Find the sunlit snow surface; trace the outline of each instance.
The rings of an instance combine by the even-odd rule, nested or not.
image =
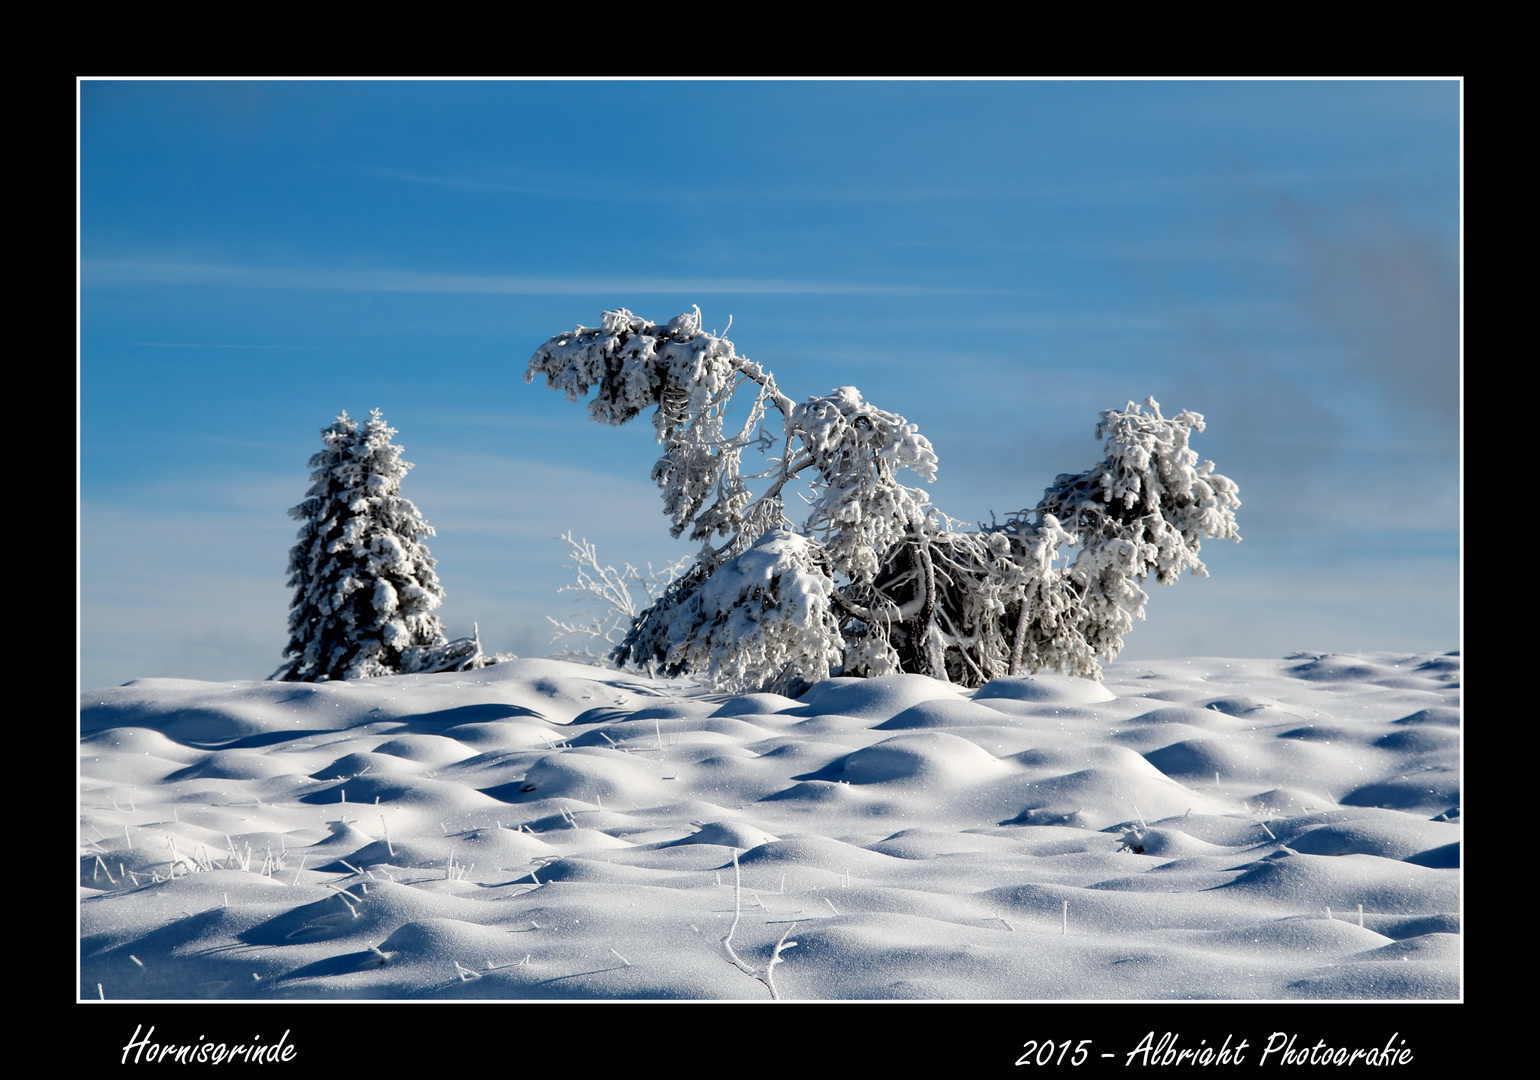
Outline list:
[[[997,680],[974,692],[915,676],[821,682],[799,701],[762,693],[734,697],[551,660],[519,660],[475,672],[312,684],[151,679],[82,694],[80,758],[80,994],[83,999],[746,999],[950,999],[1381,999],[1461,997],[1459,656],[1372,654],[1249,660],[1199,658],[1109,665],[1102,685],[1051,675]]]

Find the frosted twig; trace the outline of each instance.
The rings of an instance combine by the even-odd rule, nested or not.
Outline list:
[[[559,588],[559,592],[579,592],[597,603],[587,613],[586,622],[569,623],[546,616],[557,632],[550,640],[554,642],[566,637],[586,638],[582,650],[567,648],[560,658],[609,664],[608,654],[621,640],[639,613],[658,599],[669,584],[687,568],[691,560],[685,557],[656,570],[650,562],[645,573],[628,563],[621,570],[599,563],[595,545],[585,540],[574,540],[570,531],[561,537],[571,548],[568,568],[577,570],[577,580]],[[603,654],[590,651],[595,644],[604,647]]]
[[[781,955],[782,949],[794,947],[799,943],[794,941],[788,942],[786,939],[795,927],[796,923],[792,922],[787,928],[775,946],[764,973],[761,979],[766,985],[770,992],[773,1000],[779,1000],[779,995],[773,980],[773,969],[776,964],[783,962]]]
[[[735,905],[734,918],[727,934],[722,941],[731,962],[742,971],[750,975],[757,975],[757,970],[743,962],[734,951],[731,944],[731,939],[738,924],[741,912],[741,877],[736,848],[733,848],[733,862],[735,874]]]

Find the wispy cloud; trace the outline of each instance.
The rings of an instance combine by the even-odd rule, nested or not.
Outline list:
[[[697,295],[750,294],[1013,294],[1015,290],[968,289],[886,283],[714,278],[573,278],[457,274],[380,269],[305,269],[142,259],[86,259],[81,261],[81,283],[86,288],[180,285],[230,288],[352,292],[534,296],[610,294],[662,294],[689,293]]]
[[[1109,177],[1086,176],[1069,183],[1025,183],[1015,179],[963,185],[894,186],[868,177],[856,182],[817,183],[801,176],[796,184],[769,185],[686,183],[673,176],[667,186],[650,186],[627,179],[569,173],[555,177],[512,171],[496,176],[448,176],[381,167],[368,167],[368,174],[389,181],[457,191],[584,202],[699,205],[704,203],[756,205],[771,201],[810,205],[854,204],[858,205],[973,202],[1016,204],[1040,199],[1086,204],[1144,204],[1179,197],[1212,197],[1219,192],[1260,181],[1279,186],[1292,186],[1350,182],[1371,183],[1384,181],[1389,169],[1377,165],[1276,169],[1239,176],[1232,170],[1199,170],[1172,173],[1150,172]]]
[[[156,348],[221,349],[289,350],[302,349],[324,349],[332,350],[336,346],[259,344],[196,343],[182,342],[130,342],[133,347]]]
[[[837,187],[804,184],[718,186],[672,182],[666,186],[650,186],[613,178],[564,173],[554,184],[550,177],[516,174],[493,178],[443,176],[379,167],[367,170],[377,177],[416,185],[490,194],[596,202],[674,204],[729,203],[754,205],[771,199],[800,203],[909,203],[933,201],[1016,198],[1020,193],[988,187],[883,187],[865,183]]]

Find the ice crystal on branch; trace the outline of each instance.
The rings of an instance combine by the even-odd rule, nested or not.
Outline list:
[[[653,470],[673,532],[703,544],[693,566],[632,620],[612,659],[669,674],[695,674],[733,690],[795,687],[837,672],[855,676],[911,671],[976,687],[991,678],[1047,668],[1099,678],[1098,658],[1112,658],[1148,598],[1139,584],[1149,573],[1169,584],[1184,570],[1206,573],[1197,556],[1202,538],[1237,539],[1237,487],[1189,450],[1189,434],[1203,429],[1202,417],[1187,411],[1165,420],[1154,400],[1103,413],[1096,435],[1106,441],[1105,459],[1086,473],[1061,475],[1036,507],[975,531],[960,529],[904,477],[934,480],[938,460],[930,443],[903,417],[874,407],[850,386],[798,404],[726,338],[703,331],[698,307],[660,326],[620,309],[603,313],[599,328],[580,327],[550,339],[531,359],[525,380],[539,375],[573,401],[593,390],[589,413],[597,422],[624,424],[649,407],[663,453]],[[785,488],[804,483],[809,512],[800,524],[787,519]],[[753,401],[736,430],[726,424],[735,391],[752,383]],[[765,457],[762,472],[744,472],[742,453],[752,445]],[[1061,548],[1080,548],[1072,565],[1061,564]]]

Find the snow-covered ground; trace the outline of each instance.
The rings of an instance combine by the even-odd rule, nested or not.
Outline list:
[[[1132,1000],[1461,999],[1460,657],[1375,654],[1109,663],[1103,684],[1052,675],[996,680],[973,692],[914,675],[818,683],[800,701],[767,694],[733,696],[552,660],[518,660],[471,672],[307,684],[146,679],[81,695],[79,989],[81,1000],[332,999]]]

